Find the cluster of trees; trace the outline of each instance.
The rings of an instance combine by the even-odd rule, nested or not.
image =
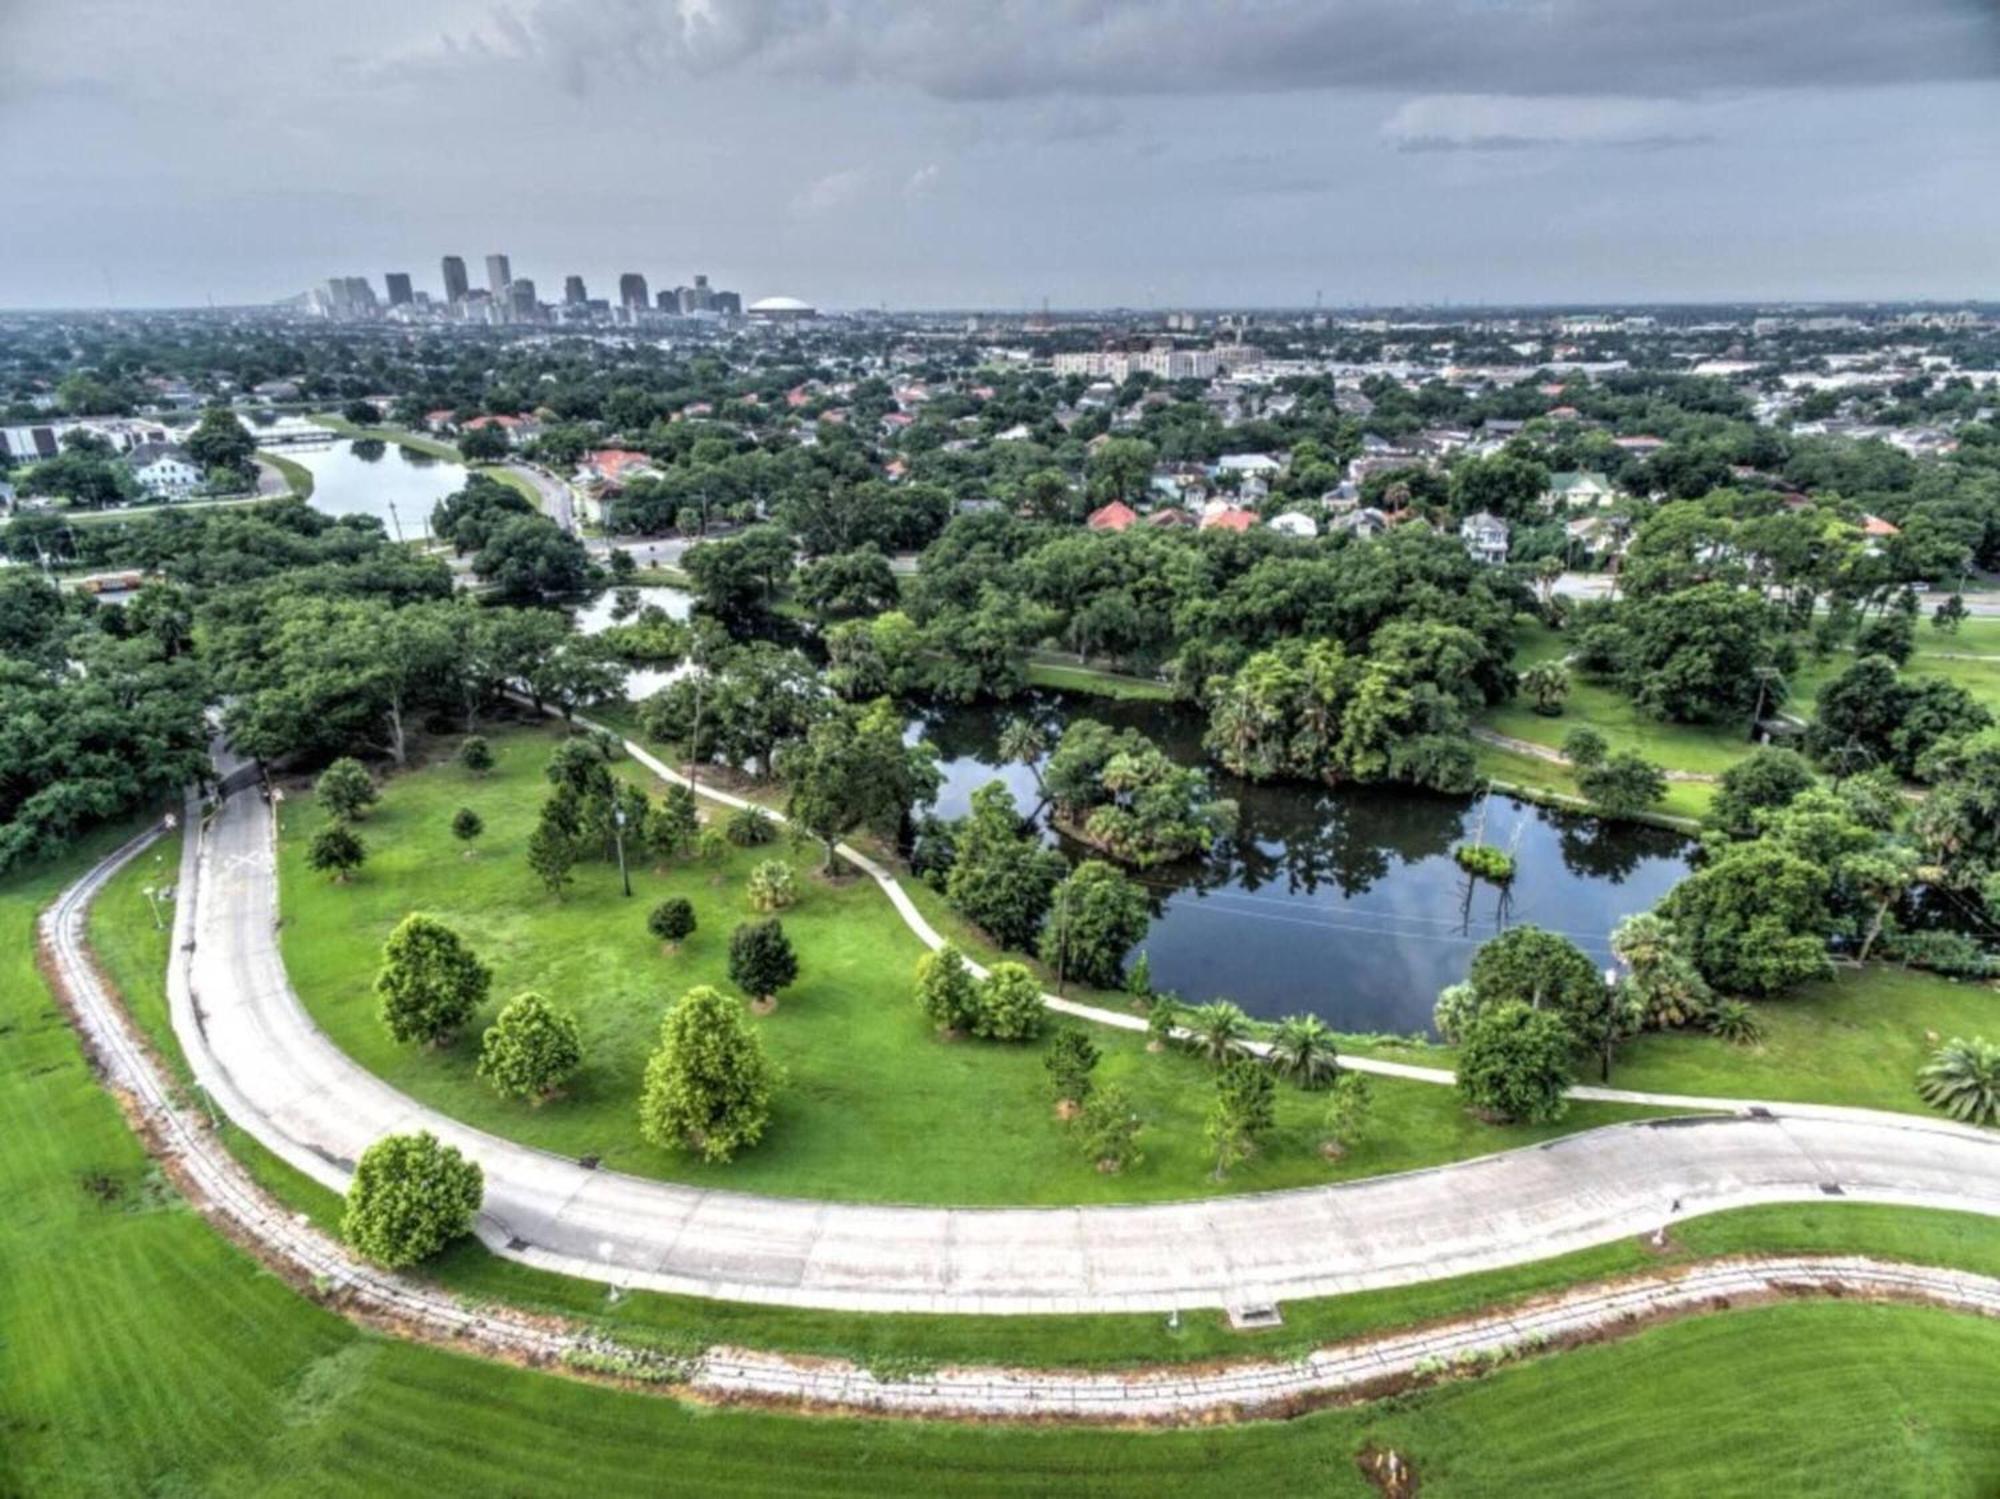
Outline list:
[[[1210,797],[1206,777],[1198,770],[1178,765],[1137,729],[1114,730],[1092,719],[1072,720],[1038,777],[1043,791],[1064,828],[1119,861],[1142,868],[1202,853],[1234,824],[1234,804]],[[1017,753],[1035,748],[1022,743],[1018,732],[1011,742]]]
[[[181,591],[157,585],[143,590],[125,607],[103,608],[64,593],[26,569],[0,577],[0,871],[57,850],[99,821],[130,814],[206,774],[208,675],[191,649],[192,614]]]
[[[1116,987],[1123,979],[1125,956],[1144,934],[1150,917],[1145,893],[1110,864],[1088,859],[1071,871],[1062,855],[1039,840],[1002,782],[993,781],[973,792],[969,814],[950,823],[927,818],[913,845],[912,861],[925,881],[942,890],[951,905],[1005,948],[1038,952],[1065,983],[1072,978],[1097,987]]]
[[[1287,643],[1254,655],[1232,674],[1216,676],[1209,684],[1207,750],[1228,769],[1251,780],[1296,779],[1326,783],[1394,780],[1457,793],[1471,789],[1478,778],[1467,731],[1470,711],[1481,699],[1477,670],[1488,649],[1467,629],[1434,621],[1398,621],[1378,630],[1365,655],[1353,653],[1333,638]]]

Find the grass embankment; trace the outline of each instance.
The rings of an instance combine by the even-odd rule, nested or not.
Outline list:
[[[1030,686],[1122,700],[1170,701],[1174,693],[1169,685],[1154,678],[1089,667],[1072,662],[1032,655],[1027,664],[1027,680]]]
[[[33,913],[116,837],[108,834],[71,859],[1,881],[0,989],[0,1194],[0,1325],[7,1328],[8,1377],[0,1385],[8,1488],[39,1495],[184,1492],[316,1496],[492,1491],[626,1493],[935,1493],[944,1473],[954,1494],[1317,1492],[1368,1495],[1352,1456],[1367,1443],[1397,1447],[1419,1466],[1427,1493],[1981,1494],[2000,1480],[2000,1441],[1988,1416],[2000,1398],[2000,1324],[1913,1309],[1846,1305],[1784,1306],[1675,1325],[1386,1404],[1237,1429],[1152,1433],[794,1419],[776,1415],[703,1410],[470,1359],[365,1333],[302,1299],[205,1226],[160,1185],[31,967]]]
[[[257,456],[260,461],[268,464],[284,478],[294,499],[310,499],[315,487],[315,478],[309,469],[295,461],[275,452],[259,450]]]
[[[621,897],[615,867],[592,861],[560,903],[538,886],[524,860],[556,731],[529,728],[497,735],[501,767],[483,781],[448,763],[391,779],[361,828],[371,858],[351,884],[335,885],[303,868],[303,848],[321,819],[309,796],[288,803],[281,855],[285,959],[306,1006],[339,1045],[389,1082],[455,1117],[569,1156],[596,1155],[613,1168],[714,1186],[850,1200],[980,1204],[1154,1200],[1273,1188],[1434,1165],[1636,1115],[1631,1109],[1580,1108],[1557,1128],[1491,1127],[1471,1120],[1449,1089],[1384,1082],[1369,1131],[1340,1164],[1318,1155],[1323,1097],[1282,1089],[1278,1129],[1258,1160],[1215,1183],[1201,1125],[1212,1095],[1207,1069],[1183,1054],[1147,1055],[1142,1037],[1095,1030],[1104,1058],[1097,1078],[1126,1086],[1147,1126],[1141,1163],[1118,1176],[1096,1173],[1053,1115],[1039,1046],[936,1039],[912,1000],[912,970],[923,949],[871,881],[855,877],[830,886],[817,872],[819,851],[785,843],[735,852],[719,867],[680,862],[662,872],[635,860],[633,900]],[[728,932],[751,915],[743,894],[750,867],[770,856],[794,861],[803,899],[782,917],[800,955],[801,978],[773,1016],[752,1021],[787,1074],[766,1139],[728,1166],[709,1166],[644,1143],[636,1130],[640,1075],[667,1005],[697,982],[725,988]],[[396,1045],[381,1025],[371,987],[382,944],[398,919],[420,908],[450,921],[494,968],[493,996],[455,1047],[437,1050]],[[579,1013],[587,1063],[565,1097],[538,1109],[501,1102],[475,1074],[478,1035],[502,1002],[532,988]],[[643,927],[648,909],[669,894],[693,901],[700,928],[679,954],[667,955]],[[487,825],[474,857],[464,859],[447,826],[459,805],[475,808]]]
[[[455,444],[398,427],[357,425],[334,413],[315,413],[309,419],[342,436],[360,439],[372,439],[405,447],[432,457],[463,464],[465,460]]]

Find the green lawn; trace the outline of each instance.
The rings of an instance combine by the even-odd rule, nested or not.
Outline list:
[[[1481,724],[1509,736],[1554,748],[1575,728],[1586,724],[1603,734],[1613,751],[1631,749],[1667,769],[1708,774],[1718,774],[1751,749],[1742,730],[1734,727],[1664,723],[1642,714],[1624,692],[1573,672],[1572,687],[1559,716],[1549,717],[1536,713],[1526,695],[1489,707],[1479,716]],[[1514,665],[1520,671],[1545,660],[1561,660],[1571,648],[1571,639],[1525,616],[1517,623]]]
[[[964,1494],[1366,1493],[1352,1458],[1368,1442],[1396,1446],[1418,1464],[1427,1494],[1984,1495],[2000,1484],[2000,1324],[1916,1309],[1836,1304],[1789,1305],[1683,1323],[1393,1402],[1238,1428],[1150,1433],[811,1419],[699,1408],[469,1359],[364,1333],[303,1300],[210,1230],[158,1183],[32,969],[32,914],[115,838],[108,833],[70,859],[0,881],[0,920],[12,937],[0,950],[0,1187],[10,1210],[0,1221],[1,1491],[24,1494],[431,1495],[442,1493]]]
[[[1734,1046],[1697,1033],[1658,1033],[1640,1038],[1620,1052],[1613,1083],[1626,1088],[1834,1103],[1930,1114],[1914,1089],[1916,1073],[1941,1038],[1982,1035],[2000,1040],[2000,990],[1989,984],[1951,981],[1931,974],[1878,964],[1805,986],[1791,996],[1759,1002],[1755,1008],[1765,1039],[1753,1047]]]
[[[923,950],[870,881],[825,883],[815,849],[736,851],[723,867],[634,868],[635,898],[622,899],[613,867],[591,862],[561,903],[537,886],[523,859],[556,731],[528,728],[499,735],[500,770],[481,781],[450,764],[392,779],[361,828],[371,859],[352,884],[336,885],[304,869],[302,851],[320,816],[306,795],[287,804],[282,859],[285,959],[306,1005],[340,1046],[393,1084],[456,1117],[570,1156],[597,1155],[615,1169],[755,1191],[929,1203],[1052,1203],[1173,1198],[1280,1187],[1437,1164],[1635,1115],[1632,1109],[1578,1108],[1557,1128],[1495,1128],[1471,1120],[1449,1089],[1385,1082],[1368,1136],[1337,1166],[1317,1154],[1323,1098],[1285,1089],[1276,1134],[1258,1160],[1215,1183],[1200,1128],[1211,1094],[1205,1068],[1183,1055],[1147,1055],[1141,1037],[1095,1031],[1105,1056],[1098,1078],[1126,1085],[1147,1125],[1142,1163],[1118,1176],[1093,1171],[1052,1113],[1039,1047],[934,1039],[911,997],[912,968]],[[801,957],[802,977],[772,1017],[752,1021],[787,1074],[766,1139],[729,1166],[712,1166],[645,1144],[635,1126],[640,1077],[666,1005],[696,982],[726,986],[727,933],[750,914],[742,894],[749,867],[776,852],[795,860],[804,899],[783,917]],[[370,987],[385,936],[410,909],[426,909],[455,925],[496,971],[492,1000],[456,1046],[440,1051],[394,1044],[381,1025]],[[476,1036],[504,1000],[532,987],[577,1010],[583,1025],[587,1064],[565,1098],[537,1108],[499,1101],[475,1075]],[[671,957],[644,930],[645,912],[669,893],[693,900],[701,929]],[[463,858],[447,827],[458,806],[474,807],[488,826],[475,857]]]
[[[1626,1044],[1617,1054],[1610,1085],[1634,1090],[1845,1105],[1933,1115],[1914,1090],[1916,1071],[1938,1043],[1930,1037],[2000,1036],[2000,988],[1878,963],[1803,986],[1788,996],[1755,1002],[1755,1014],[1765,1033],[1762,1042],[1751,1046],[1732,1045],[1700,1031],[1648,1033]],[[1455,1050],[1438,1043],[1356,1045],[1366,1054],[1448,1068],[1455,1065]],[[1596,1069],[1581,1063],[1580,1081],[1597,1082]]]
[[[978,1317],[860,1316],[638,1293],[610,1304],[601,1286],[535,1270],[491,1255],[475,1241],[464,1241],[426,1271],[438,1282],[472,1299],[491,1299],[600,1324],[626,1338],[702,1346],[720,1342],[855,1359],[864,1363],[901,1358],[1075,1367],[1301,1353],[1329,1341],[1448,1316],[1590,1280],[1721,1254],[1756,1251],[1861,1253],[2000,1274],[2000,1224],[1980,1216],[1857,1204],[1763,1206],[1703,1217],[1676,1225],[1673,1249],[1664,1255],[1631,1239],[1500,1271],[1347,1296],[1286,1303],[1284,1328],[1247,1339],[1215,1311],[1190,1312],[1174,1330],[1156,1316]],[[110,881],[91,913],[90,936],[96,957],[163,1054],[179,1058],[167,1019],[163,977],[171,937],[155,928],[141,888],[158,878],[150,853]],[[274,1195],[337,1234],[340,1199],[225,1124],[229,1146]],[[172,869],[176,849],[163,841],[166,868]]]
[[[1030,686],[1122,700],[1169,701],[1173,695],[1170,685],[1151,678],[1095,669],[1063,662],[1031,659],[1027,665],[1027,679]]]
[[[1917,626],[1915,651],[1902,671],[1910,678],[1942,677],[1958,683],[2000,717],[2000,618],[1967,619],[1954,636],[1935,631],[1926,616]],[[1798,715],[1810,718],[1821,690],[1856,660],[1853,651],[1839,651],[1821,659],[1805,652],[1800,668],[1791,679],[1787,708]]]

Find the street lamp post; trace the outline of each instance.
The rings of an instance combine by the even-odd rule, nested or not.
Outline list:
[[[1612,1054],[1618,1017],[1617,990],[1619,975],[1616,967],[1608,967],[1602,972],[1606,986],[1601,1061],[1601,1081],[1606,1084],[1610,1082]]]
[[[629,897],[633,895],[626,861],[623,835],[627,820],[626,811],[622,805],[614,807],[613,812],[617,853],[624,896]]]

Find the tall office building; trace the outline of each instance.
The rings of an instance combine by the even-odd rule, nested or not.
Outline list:
[[[456,255],[446,255],[441,262],[446,303],[454,304],[464,301],[470,288],[464,258]]]
[[[621,275],[619,283],[621,305],[628,310],[645,310],[649,302],[646,279],[641,273],[629,272]]]
[[[392,307],[411,304],[414,299],[411,278],[407,273],[390,272],[385,274],[385,282],[388,304]]]
[[[565,277],[564,302],[566,306],[581,306],[588,302],[584,279],[579,275],[572,274]]]
[[[489,292],[497,298],[502,296],[508,284],[512,279],[509,258],[506,254],[488,254],[485,259]]]
[[[510,316],[517,320],[534,320],[539,314],[535,284],[531,279],[522,278],[510,282],[507,288],[506,299]]]

